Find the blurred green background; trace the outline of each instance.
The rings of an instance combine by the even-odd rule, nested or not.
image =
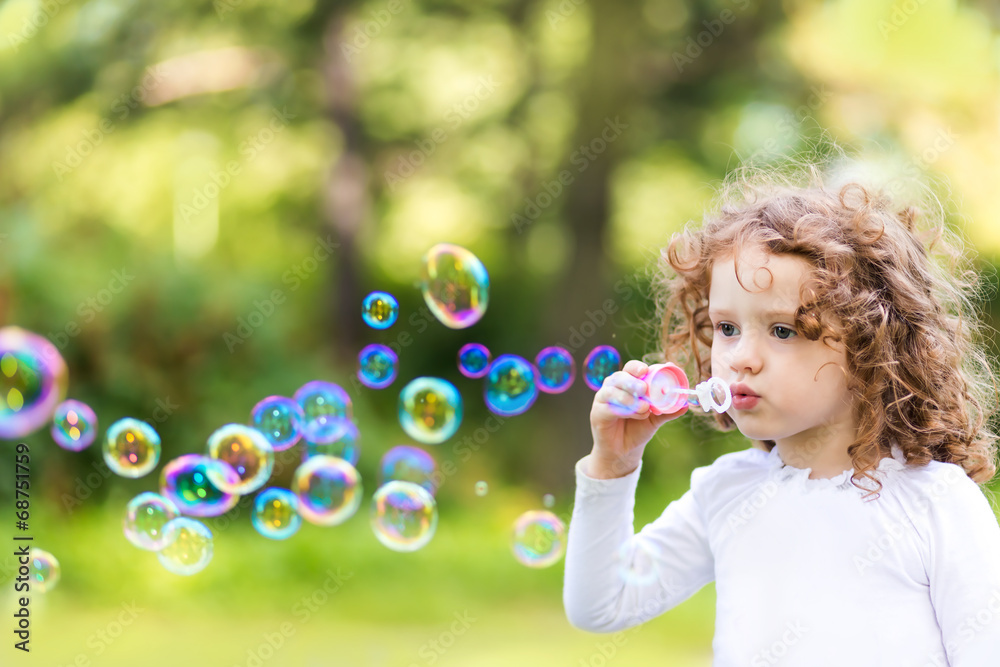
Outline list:
[[[256,401],[322,377],[348,388],[363,437],[360,469],[369,497],[381,453],[408,440],[395,420],[396,393],[407,379],[428,373],[452,380],[465,395],[466,418],[454,440],[427,449],[456,470],[439,491],[440,526],[434,540],[420,552],[399,555],[380,546],[368,527],[366,506],[344,526],[322,529],[308,524],[288,542],[269,542],[250,529],[246,503],[210,524],[216,535],[216,558],[201,575],[179,578],[124,541],[119,524],[128,498],[157,486],[158,471],[140,480],[105,479],[97,447],[75,454],[57,449],[44,432],[33,435],[33,533],[63,564],[59,588],[34,600],[31,657],[13,652],[9,629],[0,662],[46,665],[604,665],[710,665],[714,596],[711,586],[663,617],[615,640],[570,629],[561,610],[561,566],[532,571],[513,561],[507,537],[513,519],[554,493],[558,515],[571,512],[573,463],[589,450],[589,391],[579,378],[567,395],[542,396],[528,414],[507,420],[466,461],[457,446],[487,423],[478,384],[457,374],[454,353],[469,340],[530,358],[542,347],[561,342],[580,359],[596,344],[613,344],[629,359],[655,350],[650,268],[671,233],[701,214],[725,173],[747,160],[775,164],[830,138],[856,152],[855,170],[904,194],[913,178],[928,179],[949,202],[950,223],[968,238],[978,266],[994,284],[1000,244],[1000,200],[995,195],[1000,149],[1000,12],[992,1],[523,0],[326,2],[77,0],[0,1],[0,323],[21,325],[56,342],[70,366],[70,396],[89,402],[104,426],[125,415],[152,422],[163,438],[163,460],[200,450],[219,424],[244,421]],[[471,330],[449,331],[426,313],[416,283],[423,253],[438,241],[462,244],[483,259],[493,280],[489,311]],[[648,451],[635,519],[641,526],[686,489],[691,470],[747,443],[736,434],[721,435],[692,418],[666,425]],[[357,350],[372,341],[398,348],[402,373],[393,388],[373,392],[352,381]],[[385,332],[366,328],[358,315],[361,298],[375,288],[398,295],[401,320]],[[0,458],[0,500],[10,507],[14,454]],[[10,605],[13,559],[0,556],[5,611]],[[287,452],[275,483],[287,485],[298,452]],[[980,304],[993,327],[999,311],[991,295]],[[489,482],[489,495],[474,495],[478,480]]]

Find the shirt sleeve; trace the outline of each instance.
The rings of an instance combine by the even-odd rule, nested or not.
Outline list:
[[[978,487],[958,466],[948,464],[926,492],[926,500],[929,506],[927,534],[929,556],[927,563],[931,600],[940,627],[949,665],[953,667],[977,667],[995,664],[1000,660],[1000,527],[989,501]]]
[[[714,579],[714,561],[709,546],[705,522],[691,490],[669,505],[658,519],[644,527],[640,533],[634,534],[634,495],[641,468],[622,478],[599,480],[589,477],[576,465],[577,488],[569,532],[565,564],[564,605],[569,622],[577,628],[594,632],[613,632],[640,624],[674,607]]]

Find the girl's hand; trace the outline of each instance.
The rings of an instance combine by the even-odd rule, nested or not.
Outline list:
[[[631,360],[625,364],[623,370],[617,371],[606,378],[595,396],[590,417],[594,444],[593,449],[585,465],[584,472],[593,478],[608,479],[627,475],[637,468],[646,445],[661,425],[686,413],[688,405],[673,413],[658,415],[650,414],[648,401],[642,398],[646,391],[645,383],[641,379],[648,371],[648,365],[638,360]]]

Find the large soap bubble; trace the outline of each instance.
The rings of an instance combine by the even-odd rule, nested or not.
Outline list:
[[[16,439],[21,438],[41,428],[51,420],[58,404],[65,398],[68,384],[68,372],[66,364],[56,347],[47,339],[18,327],[0,327],[0,439]]]
[[[398,415],[401,426],[409,436],[424,444],[439,444],[454,435],[460,425],[463,414],[463,405],[461,397],[454,385],[443,379],[431,377],[419,377],[408,383],[400,393],[398,408]]]
[[[489,290],[489,276],[483,264],[474,254],[462,247],[450,244],[439,244],[432,247],[423,258],[421,289],[426,303],[433,314],[444,325],[453,329],[467,328],[479,321],[485,313],[488,304]]]

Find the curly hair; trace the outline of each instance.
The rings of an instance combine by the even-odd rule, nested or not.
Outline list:
[[[988,427],[997,405],[996,371],[980,342],[985,326],[974,304],[982,291],[981,278],[966,259],[961,239],[945,225],[942,206],[896,208],[889,193],[854,181],[835,189],[825,186],[817,167],[809,167],[808,182],[798,186],[794,179],[745,170],[732,176],[722,188],[720,205],[698,226],[690,222],[661,252],[658,307],[664,358],[674,360],[700,382],[711,376],[712,325],[707,312],[713,260],[733,256],[738,258],[745,246],[761,247],[771,254],[803,257],[813,266],[811,286],[804,286],[794,324],[806,339],[842,342],[846,350],[848,389],[856,399],[857,438],[847,449],[855,470],[851,483],[876,495],[882,485],[873,475],[880,459],[891,455],[891,444],[898,443],[908,463],[920,465],[933,460],[958,464],[978,484],[994,477],[997,435]],[[715,424],[723,432],[735,426],[728,414],[714,414]],[[875,491],[858,484],[862,477],[875,482]]]

